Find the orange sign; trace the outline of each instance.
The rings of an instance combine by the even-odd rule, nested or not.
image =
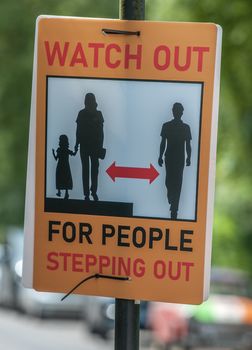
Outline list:
[[[40,291],[67,292],[84,279],[95,276],[79,286],[74,293],[124,298],[198,304],[207,297],[209,281],[215,164],[220,65],[221,29],[216,24],[150,22],[40,16],[37,21],[28,166],[25,231],[24,284]]]

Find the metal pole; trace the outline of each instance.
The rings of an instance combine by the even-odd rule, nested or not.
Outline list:
[[[134,300],[120,299],[116,299],[115,310],[115,350],[139,350],[139,324],[140,304],[135,302]]]
[[[145,14],[145,0],[120,0],[120,19],[127,20],[144,20]]]
[[[134,300],[120,299],[116,299],[115,304],[115,350],[139,350],[139,346],[140,310],[140,303],[136,303]],[[120,0],[120,19],[125,20],[144,20],[145,14],[145,0]]]

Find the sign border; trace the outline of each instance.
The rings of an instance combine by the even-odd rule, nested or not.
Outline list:
[[[52,75],[46,75],[46,105],[45,128],[45,157],[44,190],[44,211],[49,213],[53,211],[46,210],[46,198],[47,178],[46,174],[47,166],[47,136],[48,114],[48,82],[49,78],[79,79],[100,80],[126,81],[152,82],[164,83],[197,84],[201,85],[200,109],[199,128],[198,147],[197,168],[196,191],[196,199],[195,204],[194,219],[178,219],[175,221],[188,222],[197,222],[198,216],[198,203],[199,181],[200,157],[201,140],[202,118],[202,114],[204,94],[204,81],[191,81],[169,80],[140,79],[124,78],[115,78],[93,77],[86,76]],[[112,215],[118,217],[123,217],[134,218],[155,220],[174,221],[174,219],[162,217],[141,216],[137,215],[128,216]],[[81,214],[70,212],[65,213],[80,215],[91,215],[89,214]],[[97,216],[109,216],[106,214],[91,214]]]

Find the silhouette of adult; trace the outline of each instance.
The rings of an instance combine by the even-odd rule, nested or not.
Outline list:
[[[80,145],[80,154],[82,165],[82,171],[83,191],[85,200],[90,200],[89,196],[91,189],[91,194],[94,200],[98,201],[99,199],[97,195],[98,181],[99,157],[101,153],[103,146],[104,133],[103,132],[103,126],[104,120],[101,111],[97,111],[97,105],[95,95],[92,93],[86,93],[84,101],[85,108],[79,111],[78,116],[76,121],[77,125],[76,134],[76,139],[75,150],[78,150],[78,146]],[[90,165],[91,167],[91,188],[90,185]]]
[[[185,163],[185,148],[187,153],[186,166],[191,166],[191,134],[190,127],[181,120],[184,110],[182,103],[174,103],[172,110],[174,119],[163,124],[161,132],[160,154],[158,161],[159,164],[162,168],[163,162],[163,155],[165,151],[165,158],[166,178],[165,183],[167,190],[167,197],[170,205],[171,219],[177,219],[177,215],[183,178],[183,171]]]

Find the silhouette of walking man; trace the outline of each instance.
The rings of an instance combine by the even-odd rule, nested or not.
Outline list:
[[[166,178],[165,183],[167,190],[167,197],[170,205],[171,219],[177,219],[177,215],[183,178],[183,171],[185,163],[185,148],[187,156],[186,161],[186,166],[191,166],[191,134],[190,127],[181,120],[184,110],[182,103],[174,103],[172,110],[174,119],[163,124],[161,132],[160,154],[158,161],[159,164],[162,168],[163,162],[163,155],[165,151],[165,158]]]
[[[86,93],[84,101],[85,108],[79,111],[76,123],[77,123],[75,151],[77,151],[80,144],[80,154],[82,165],[82,171],[83,191],[85,200],[89,201],[90,190],[94,201],[98,201],[99,199],[97,195],[98,181],[99,158],[102,152],[104,136],[103,127],[104,120],[101,111],[97,111],[97,105],[95,95],[92,93]],[[91,166],[91,188],[90,185],[90,164]]]

